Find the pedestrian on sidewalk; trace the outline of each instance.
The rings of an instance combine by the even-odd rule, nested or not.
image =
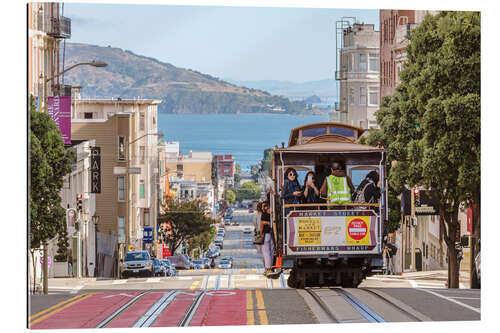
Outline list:
[[[395,271],[394,266],[393,257],[397,251],[395,246],[389,242],[387,241],[384,247],[383,255],[384,263],[385,274],[394,275]]]
[[[264,273],[265,275],[269,274],[272,270],[273,256],[274,249],[273,242],[271,235],[270,216],[271,211],[270,206],[268,200],[262,204],[262,208],[261,221],[260,231],[264,236],[264,243],[262,246],[262,250],[264,261],[265,272]]]

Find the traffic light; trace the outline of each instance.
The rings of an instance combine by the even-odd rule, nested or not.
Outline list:
[[[77,211],[81,212],[82,210],[82,201],[83,195],[81,194],[77,194],[76,203],[76,205]]]
[[[414,203],[415,207],[419,207],[421,206],[420,195],[420,190],[416,188],[414,190]]]

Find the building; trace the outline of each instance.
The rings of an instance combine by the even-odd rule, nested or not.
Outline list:
[[[161,100],[72,100],[72,141],[95,139],[95,145],[101,149],[101,193],[96,195],[96,213],[99,217],[98,228],[98,254],[104,268],[99,271],[100,276],[109,276],[116,273],[118,259],[123,257],[128,250],[137,249],[144,249],[152,251],[154,242],[142,240],[144,232],[154,232],[156,228],[156,218],[159,204],[158,191],[159,176],[157,116],[157,106]],[[101,237],[103,246],[99,246],[99,237]]]
[[[335,76],[337,81],[339,101],[336,105],[335,110],[330,113],[330,121],[339,122],[363,128],[377,128],[376,119],[374,113],[379,109],[379,33],[373,24],[361,24],[357,22],[352,23],[343,19],[337,23],[337,65]]]
[[[45,96],[53,96],[55,95],[66,96],[70,94],[70,88],[62,85],[61,77],[57,76],[63,66],[60,57],[61,53],[60,51],[61,41],[71,37],[71,21],[69,18],[62,16],[63,8],[61,3],[42,2],[29,2],[27,7],[28,35],[28,91],[35,99],[35,103],[38,107],[43,106],[41,102]],[[48,82],[44,81],[51,78],[54,78]]]
[[[409,42],[407,38],[411,31],[419,25],[427,14],[434,15],[439,11],[405,10],[380,10],[380,98],[392,95],[400,81],[399,74],[406,60],[406,53],[405,49]]]
[[[213,174],[212,167],[213,161],[211,152],[191,152],[187,155],[183,155],[179,150],[175,151],[176,144],[171,143],[166,147],[173,148],[173,151],[165,153],[165,165],[168,176],[170,191],[174,194],[174,198],[181,200],[191,200],[200,199],[207,203],[211,213],[212,217],[215,217],[215,208],[217,200],[215,191],[216,187],[213,183]]]
[[[214,177],[219,179],[223,179],[226,184],[230,185],[234,185],[235,161],[231,154],[226,154],[224,155],[214,155],[214,163],[215,173]]]
[[[96,228],[95,224],[96,208],[96,193],[91,193],[91,157],[90,148],[96,145],[94,139],[77,144],[71,147],[76,151],[76,158],[72,164],[72,171],[64,179],[64,183],[61,193],[61,205],[67,209],[67,228],[73,271],[68,274],[77,277],[95,276],[96,270],[95,249],[96,251]],[[57,277],[66,275],[60,271],[56,273],[52,270],[48,272]],[[77,208],[77,201],[79,197],[81,201],[81,212]],[[55,250],[57,250],[57,240],[54,240]],[[52,265],[55,269],[56,264]]]

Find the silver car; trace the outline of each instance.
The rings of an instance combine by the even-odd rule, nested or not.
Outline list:
[[[121,262],[120,269],[120,277],[125,278],[132,276],[145,276],[152,277],[154,274],[154,269],[153,260],[147,251],[133,251],[127,253],[124,260]]]

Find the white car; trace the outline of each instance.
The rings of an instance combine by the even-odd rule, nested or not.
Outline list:
[[[252,233],[252,231],[250,227],[246,227],[243,232],[246,234]]]

